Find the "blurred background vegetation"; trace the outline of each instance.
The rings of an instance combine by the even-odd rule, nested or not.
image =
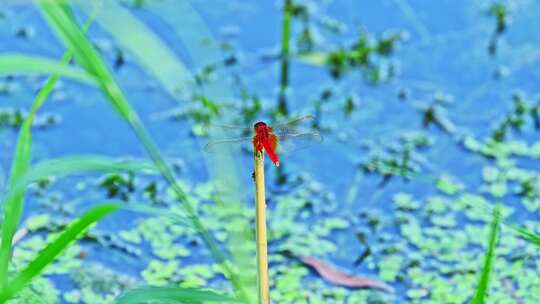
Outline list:
[[[272,303],[536,303],[540,301],[539,252],[540,241],[539,116],[540,39],[532,29],[540,28],[538,0],[509,1],[330,0],[228,1],[172,0],[33,1],[3,0],[0,6],[0,184],[2,188],[0,262],[0,303],[254,303],[256,299],[253,163],[249,142],[207,153],[202,150],[208,141],[230,137],[227,130],[211,127],[221,123],[251,127],[258,119],[276,124],[309,114],[315,118],[302,128],[322,133],[324,141],[282,156],[279,169],[267,164],[267,194],[271,293]]]

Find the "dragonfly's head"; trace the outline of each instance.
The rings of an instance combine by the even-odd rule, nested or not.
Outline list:
[[[263,129],[266,129],[267,128],[267,124],[261,121],[260,121],[256,123],[255,122],[254,129],[255,131]]]

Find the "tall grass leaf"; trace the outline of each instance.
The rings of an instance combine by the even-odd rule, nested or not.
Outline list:
[[[235,153],[229,149],[225,149],[224,153],[220,153],[218,157],[205,153],[206,164],[212,179],[219,185],[220,195],[213,200],[221,212],[209,214],[216,221],[223,223],[223,227],[228,234],[225,247],[229,253],[229,258],[235,267],[242,270],[239,274],[241,279],[248,294],[253,297],[252,302],[256,299],[257,293],[254,233],[246,233],[237,227],[250,227],[250,218],[246,214],[245,209],[247,208],[243,202],[244,185],[240,182],[238,169],[234,164]],[[188,1],[162,0],[145,2],[144,10],[167,24],[182,43],[195,66],[203,66],[209,63],[214,63],[216,59],[223,57],[218,48],[205,46],[200,44],[201,36],[213,46],[219,46],[219,41],[214,38],[214,34],[198,11],[194,8],[192,3]],[[204,94],[210,98],[219,101],[235,95],[233,91],[225,82],[213,81],[204,85]],[[213,128],[211,135],[217,138],[225,134],[218,134],[219,129]],[[229,218],[235,218],[235,221],[230,221]],[[196,31],[185,29],[197,29]]]
[[[167,165],[153,140],[135,112],[130,105],[102,59],[68,12],[65,2],[57,2],[53,0],[37,0],[42,13],[49,24],[56,32],[68,47],[73,48],[76,60],[89,73],[95,76],[103,93],[113,107],[130,125],[132,129],[163,176],[171,186],[182,206],[192,226],[196,229],[216,261],[222,268],[227,278],[231,280],[236,293],[243,300],[248,298],[239,278],[219,248],[217,243],[206,229],[196,213],[192,203],[189,198],[177,182],[173,172]]]
[[[0,75],[32,74],[48,74],[53,73],[59,76],[70,78],[87,84],[94,85],[96,84],[95,80],[82,69],[70,66],[64,64],[60,64],[55,60],[40,56],[19,54],[1,53],[0,56]]]
[[[477,287],[473,298],[471,302],[473,304],[481,304],[485,303],[486,296],[489,285],[490,276],[495,256],[495,249],[498,237],[499,231],[499,226],[501,217],[499,208],[497,206],[494,211],[493,219],[490,228],[489,236],[488,241],[488,246],[485,255],[483,268],[480,277],[479,282]]]
[[[107,1],[103,3],[103,8],[96,17],[96,22],[106,31],[110,33],[117,43],[127,50],[145,70],[150,72],[152,76],[159,80],[171,96],[176,97],[181,90],[193,84],[193,80],[190,72],[163,40],[153,32],[141,21],[133,16],[130,11],[123,7],[117,1]],[[91,2],[89,1],[75,1],[75,5],[87,10]],[[185,29],[187,31],[196,29]]]
[[[198,11],[194,8],[192,3],[188,1],[164,0],[158,1],[150,1],[144,4],[144,10],[150,12],[156,17],[164,21],[172,30],[182,43],[182,47],[186,50],[190,60],[195,67],[202,67],[208,64],[216,64],[216,58],[221,58],[223,55],[219,48],[220,42],[214,38],[214,34]],[[211,99],[221,100],[234,98],[235,94],[231,88],[223,82],[219,81],[205,83],[204,90],[204,94]],[[202,37],[206,43],[201,43]],[[177,17],[182,15],[182,19]]]
[[[219,303],[241,303],[233,297],[208,290],[191,288],[171,287],[158,287],[146,286],[127,291],[117,299],[116,304],[133,304],[158,303],[184,303],[188,304],[208,303],[212,302]]]
[[[121,208],[116,204],[106,203],[94,207],[82,215],[68,226],[55,240],[50,243],[40,252],[36,258],[32,261],[8,283],[6,287],[0,293],[0,303],[2,303],[14,295],[28,284],[32,279],[40,274],[46,266],[52,263],[57,256],[73,242],[92,225],[111,213]]]

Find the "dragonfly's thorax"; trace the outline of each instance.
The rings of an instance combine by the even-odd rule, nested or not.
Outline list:
[[[261,121],[259,122],[258,122],[254,125],[254,129],[256,136],[260,137],[260,139],[264,139],[268,138],[270,130],[270,129],[267,124]]]

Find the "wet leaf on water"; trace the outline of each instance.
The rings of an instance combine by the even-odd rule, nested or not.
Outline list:
[[[394,288],[384,283],[370,278],[358,276],[353,276],[349,274],[343,272],[331,266],[325,262],[313,257],[303,257],[299,259],[305,264],[311,267],[324,279],[329,282],[333,284],[351,288],[373,288],[382,290],[388,292],[392,293]]]
[[[418,202],[413,200],[411,195],[409,194],[400,192],[394,195],[393,200],[398,210],[400,210],[409,211],[418,209],[420,207],[420,203]]]

